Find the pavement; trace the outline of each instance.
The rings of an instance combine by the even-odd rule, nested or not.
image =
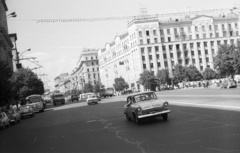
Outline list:
[[[171,105],[179,105],[195,107],[212,108],[214,108],[228,110],[240,111],[240,88],[225,89],[213,88],[186,88],[184,89],[169,90],[163,91],[157,91],[156,93],[159,99],[160,99],[164,101],[168,101]],[[60,107],[53,107],[49,106],[47,110],[52,110],[54,111],[66,109],[77,107],[87,106],[87,102],[76,102],[72,103],[66,103],[66,105],[60,105]],[[122,95],[118,96],[110,97],[106,98],[104,98],[98,103],[110,103],[122,101],[126,101],[126,99],[128,95]]]

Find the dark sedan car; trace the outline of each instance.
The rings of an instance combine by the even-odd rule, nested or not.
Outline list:
[[[168,113],[170,113],[169,107],[168,109],[169,103],[166,101],[164,102],[160,100],[154,92],[150,91],[146,92],[142,92],[134,94],[131,95],[127,97],[127,103],[128,104],[124,105],[124,114],[125,114],[127,119],[129,120],[133,120],[138,124],[140,123],[143,118],[156,117],[160,116],[161,118],[162,116],[163,120],[167,120],[168,118]]]

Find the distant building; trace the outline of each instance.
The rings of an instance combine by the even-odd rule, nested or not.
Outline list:
[[[5,2],[5,0],[0,0],[0,61],[4,61],[7,62],[7,63],[12,70],[13,70],[12,55],[12,49],[13,45],[9,37],[8,33],[7,18],[6,13],[8,10],[8,8]]]
[[[95,85],[97,81],[101,81],[100,80],[98,61],[98,50],[96,49],[83,49],[80,54],[78,66],[71,75],[72,88],[78,90],[83,90],[84,86],[86,83],[90,83],[93,85]]]
[[[58,76],[54,79],[55,85],[55,90],[57,90],[61,92],[61,93],[65,93],[66,89],[65,88],[65,83],[66,79],[70,76],[69,75],[68,73],[64,73]]]
[[[218,46],[221,44],[236,44],[240,37],[239,33],[240,23],[239,14],[229,13],[231,9],[215,9],[217,10],[197,11],[173,14],[169,14],[161,17],[157,16],[146,16],[146,15],[136,18],[127,24],[127,31],[125,34],[117,36],[111,43],[107,43],[104,48],[98,51],[101,81],[105,87],[113,87],[114,79],[120,76],[124,78],[131,88],[140,89],[140,86],[137,81],[144,70],[152,71],[155,76],[160,69],[169,69],[171,76],[176,64],[180,64],[184,66],[195,65],[201,72],[208,67],[213,68],[213,58],[218,51]]]

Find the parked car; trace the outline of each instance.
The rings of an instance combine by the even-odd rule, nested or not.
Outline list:
[[[34,108],[33,110],[32,106],[27,105],[24,105],[20,106],[20,114],[22,118],[26,116],[30,116],[33,117],[34,115]]]
[[[79,97],[78,95],[74,94],[72,94],[71,97],[71,101],[74,102],[74,100],[78,101]]]
[[[9,119],[6,113],[4,112],[0,112],[0,128],[3,129],[6,127],[9,127],[10,125]]]
[[[32,106],[32,107],[34,110],[34,112],[44,112],[46,105],[46,104],[41,95],[36,94],[32,94],[34,95],[31,95],[27,97],[26,98],[27,105]]]
[[[8,114],[10,124],[13,124],[20,123],[21,117],[20,113],[16,110],[18,109],[9,109],[7,113],[7,116]]]
[[[97,95],[88,95],[87,99],[86,100],[88,105],[93,104],[98,104],[99,99],[98,99]]]
[[[147,91],[149,92],[142,92],[133,94],[128,96],[127,99],[127,104],[124,105],[124,113],[126,117],[127,120],[133,120],[138,124],[140,123],[143,118],[156,117],[162,117],[164,121],[168,119],[168,113],[170,113],[169,107],[168,109],[169,103],[166,101],[164,102],[159,99],[158,98],[156,94],[152,91]]]

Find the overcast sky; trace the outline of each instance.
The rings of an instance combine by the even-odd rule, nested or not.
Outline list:
[[[134,16],[139,15],[140,7],[144,6],[146,8],[149,15],[153,14],[157,14],[172,10],[176,11],[187,10],[191,10],[204,8],[219,7],[233,6],[234,3],[239,2],[236,0],[6,0],[8,8],[7,14],[13,12],[17,12],[17,17],[8,19],[9,33],[16,33],[18,38],[17,43],[17,48],[20,53],[31,47],[31,51],[23,54],[24,57],[37,57],[37,61],[44,67],[33,71],[39,74],[47,74],[47,76],[41,79],[54,89],[54,78],[62,73],[71,73],[77,65],[78,58],[83,47],[84,48],[103,48],[106,43],[113,41],[114,37],[127,31],[127,21],[109,21],[87,22],[69,22],[47,23],[37,23],[36,19],[63,19],[86,18],[122,17],[123,16]],[[23,66],[31,68],[38,67],[29,61],[24,61]]]

